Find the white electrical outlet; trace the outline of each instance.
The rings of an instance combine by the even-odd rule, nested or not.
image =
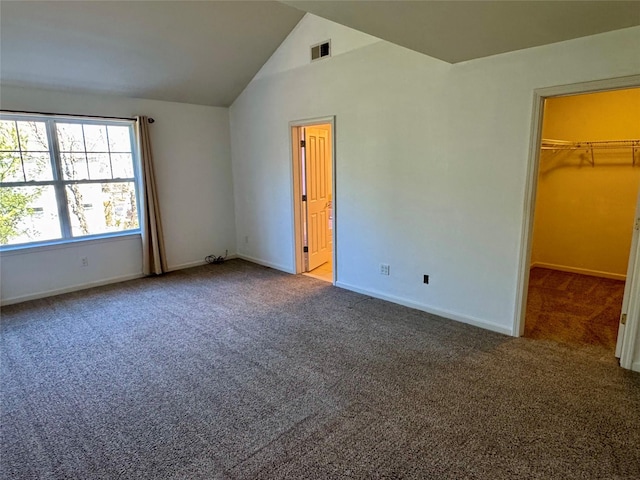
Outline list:
[[[387,275],[388,277],[390,270],[390,266],[387,264],[380,264],[380,274],[383,275]]]
[[[248,244],[249,240],[249,238],[250,237],[246,236],[244,238],[244,243],[247,244]]]
[[[83,267],[87,267],[89,265],[88,258],[89,257],[83,257],[81,260],[81,264]]]

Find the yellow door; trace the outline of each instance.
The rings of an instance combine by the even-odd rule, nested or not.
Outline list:
[[[308,266],[309,271],[331,260],[332,249],[330,224],[331,194],[332,187],[331,176],[331,154],[329,129],[320,127],[306,127],[305,132],[305,173],[307,204],[307,224]]]

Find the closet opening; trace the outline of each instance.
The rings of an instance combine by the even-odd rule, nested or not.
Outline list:
[[[542,98],[542,113],[536,165],[532,175],[531,217],[529,221],[529,254],[519,332],[528,338],[557,341],[561,343],[600,346],[620,358],[625,341],[634,342],[637,334],[625,331],[630,311],[634,316],[633,329],[637,329],[636,313],[638,300],[632,297],[639,290],[637,277],[638,265],[638,229],[640,225],[640,88],[623,89]],[[633,350],[631,346],[623,366],[629,368]]]

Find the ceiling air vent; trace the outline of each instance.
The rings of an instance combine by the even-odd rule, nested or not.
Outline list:
[[[325,57],[330,57],[330,40],[311,46],[311,62],[315,61]]]

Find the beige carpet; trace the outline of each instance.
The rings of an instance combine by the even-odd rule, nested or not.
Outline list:
[[[579,347],[535,340],[511,338],[340,289],[306,276],[292,276],[236,260],[217,266],[211,265],[3,308],[0,351],[1,409],[0,477],[10,479],[484,479],[640,479],[640,375],[618,368],[611,353],[599,347]]]

